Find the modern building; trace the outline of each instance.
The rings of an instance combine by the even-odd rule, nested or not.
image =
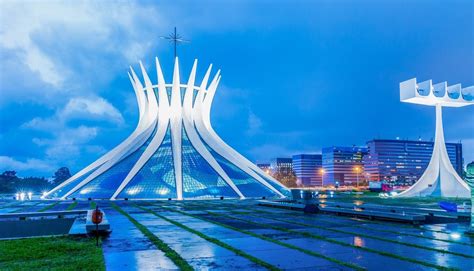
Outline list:
[[[270,167],[271,175],[277,180],[283,184],[288,187],[292,187],[296,186],[296,178],[294,174],[293,167],[293,163],[292,158],[285,158],[279,157],[281,158],[276,158],[272,159],[270,163]]]
[[[324,185],[332,185],[357,186],[357,184],[361,185],[366,182],[364,175],[363,162],[362,160],[364,155],[367,154],[367,147],[342,147],[334,146],[332,147],[327,147],[322,149],[322,164],[324,172],[323,177]]]
[[[296,182],[297,186],[308,187],[323,186],[322,177],[324,173],[322,169],[322,154],[299,154],[293,156],[292,159],[293,163],[292,164],[293,170],[296,176]]]
[[[446,197],[456,197],[469,198],[471,194],[468,184],[462,179],[453,166],[450,159],[445,142],[442,118],[442,107],[460,107],[474,105],[474,85],[463,89],[461,84],[457,84],[448,86],[447,82],[438,83],[433,85],[431,80],[429,80],[417,83],[416,77],[411,79],[400,83],[400,101],[410,103],[432,106],[435,108],[436,117],[435,137],[433,149],[430,161],[425,171],[416,183],[408,189],[397,195],[399,197],[423,197],[427,196]]]
[[[136,129],[128,138],[112,150],[46,194],[43,198],[53,198],[66,199],[70,198],[117,199],[167,199],[236,198],[285,197],[289,191],[282,185],[225,143],[215,132],[210,122],[210,110],[214,95],[220,79],[219,71],[208,85],[211,67],[207,71],[200,85],[195,84],[197,61],[195,61],[189,77],[186,81],[180,80],[179,63],[176,57],[172,83],[166,83],[158,59],[156,59],[157,83],[152,83],[144,67],[140,63],[143,80],[139,80],[132,68],[129,77],[137,97],[139,108],[139,121]]]
[[[268,174],[271,174],[271,168],[270,163],[257,163],[256,165],[263,171]]]
[[[273,174],[279,173],[286,174],[291,174],[289,173],[293,172],[293,162],[292,158],[273,158],[275,159],[271,159],[270,168]]]
[[[396,185],[412,185],[420,178],[427,167],[430,161],[433,150],[434,142],[430,141],[410,140],[401,140],[375,139],[367,142],[368,154],[364,156],[363,161],[365,174],[365,178],[370,181],[384,181]],[[458,174],[462,175],[463,170],[462,147],[462,143],[445,143],[449,158],[455,169]]]

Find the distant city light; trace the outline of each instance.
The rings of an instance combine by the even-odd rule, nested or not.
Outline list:
[[[364,241],[361,237],[357,236],[354,236],[354,245],[358,247],[364,247]]]
[[[81,195],[89,193],[91,190],[90,188],[86,188],[84,189],[83,189],[79,192]]]
[[[163,189],[159,189],[158,193],[161,195],[164,195],[169,193],[169,189],[165,188],[161,188]]]
[[[135,187],[133,188],[128,190],[127,193],[127,194],[131,195],[135,195],[139,193],[141,191],[140,187]]]
[[[31,200],[32,198],[32,192],[28,192],[27,195],[28,195],[28,199]]]
[[[456,239],[454,240],[460,239],[461,235],[458,233],[451,233],[450,236],[451,238]]]
[[[25,200],[25,193],[21,192],[20,195],[20,199],[21,201]]]

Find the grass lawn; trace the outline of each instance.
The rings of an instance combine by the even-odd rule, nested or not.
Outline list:
[[[39,238],[32,238],[0,241],[0,270],[105,270],[104,261],[101,248],[96,247],[94,238],[53,237],[52,237],[43,237]]]

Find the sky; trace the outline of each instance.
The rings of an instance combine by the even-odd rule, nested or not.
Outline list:
[[[434,138],[435,112],[433,107],[403,103],[399,102],[399,82],[416,77],[418,81],[430,80],[451,84],[474,85],[474,1],[395,1],[274,1],[84,1],[17,1],[1,0],[0,6],[0,171],[16,170],[20,176],[52,176],[56,169],[65,165],[74,173],[117,145],[131,133],[137,124],[138,112],[135,96],[127,75],[129,65],[138,70],[140,59],[152,74],[155,55],[161,61],[167,81],[172,79],[173,46],[159,37],[168,35],[175,26],[183,37],[192,41],[178,48],[182,76],[188,76],[194,59],[198,59],[198,78],[202,78],[206,68],[211,63],[223,73],[214,101],[211,116],[213,127],[226,142],[254,162],[264,162],[273,158],[302,153],[319,153],[323,147],[362,145],[373,138],[430,139]],[[474,160],[474,106],[443,109],[445,136],[448,142],[462,142],[465,164]]]

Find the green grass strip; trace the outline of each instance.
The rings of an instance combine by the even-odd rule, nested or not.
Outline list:
[[[217,239],[204,234],[198,231],[188,227],[183,224],[163,216],[147,208],[135,204],[135,206],[160,218],[174,225],[179,227],[200,237],[210,242],[229,250],[257,264],[270,270],[275,271],[280,270],[280,269],[247,253],[243,251],[233,247]]]
[[[120,213],[128,218],[147,238],[160,250],[165,253],[165,256],[175,263],[175,265],[183,271],[189,271],[194,270],[192,266],[190,266],[188,262],[181,257],[178,253],[171,248],[164,242],[155,235],[147,228],[132,217],[126,212],[117,205],[115,203],[111,203],[112,207]]]
[[[448,250],[429,247],[412,243],[408,243],[396,240],[376,236],[368,235],[370,234],[359,233],[348,231],[324,227],[295,221],[275,218],[264,216],[264,218],[282,222],[314,228],[321,229],[334,232],[342,233],[351,235],[355,235],[367,238],[388,242],[404,245],[421,249],[429,250],[442,253],[446,253],[467,258],[474,258],[474,257],[469,255],[457,252],[448,251]],[[250,214],[249,216],[255,216]]]
[[[48,205],[43,208],[37,211],[39,212],[43,212],[49,210],[59,204],[59,201],[53,203],[49,205]]]
[[[210,212],[207,212],[211,215],[216,216],[225,216],[231,219],[239,220],[248,223],[285,232],[296,234],[315,239],[322,240],[341,245],[345,246],[359,249],[378,254],[402,260],[419,264],[430,267],[435,268],[439,270],[459,270],[454,268],[450,268],[410,258],[405,257],[395,254],[365,247],[358,246],[340,241],[329,238],[311,233],[307,232],[301,232],[292,230],[282,227],[265,224],[252,221],[236,217],[223,214],[219,214]]]
[[[77,203],[79,202],[75,201],[69,205],[66,210],[72,210],[79,204]]]
[[[345,266],[351,268],[355,270],[366,270],[366,269],[357,265],[341,261],[313,251],[308,250],[286,243],[258,234],[245,230],[241,229],[225,224],[197,216],[181,211],[161,206],[162,208],[170,211],[175,212],[188,216],[196,218],[226,228],[236,231],[267,241],[286,247],[292,249],[302,252],[306,254],[325,259],[334,263]],[[210,213],[208,214],[215,215]]]
[[[60,236],[58,237],[51,237],[29,238],[10,240],[4,240],[0,241],[0,270],[95,270],[100,271],[105,270],[104,259],[101,246],[96,247],[94,238],[83,238],[67,236]]]

